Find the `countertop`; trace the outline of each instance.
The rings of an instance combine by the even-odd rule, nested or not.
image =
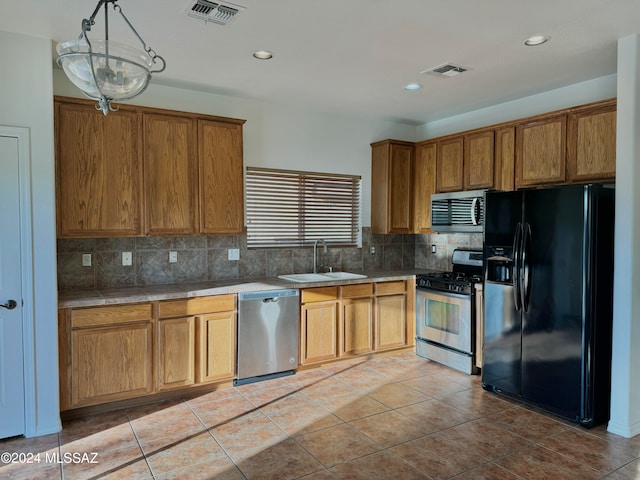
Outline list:
[[[370,272],[353,272],[365,274],[366,278],[324,281],[304,283],[287,281],[276,277],[255,279],[240,279],[177,284],[81,290],[65,290],[58,293],[58,308],[71,308],[134,303],[196,297],[203,296],[292,288],[304,288],[324,286],[341,285],[410,279],[419,273],[425,273],[431,271],[424,269],[407,269]]]

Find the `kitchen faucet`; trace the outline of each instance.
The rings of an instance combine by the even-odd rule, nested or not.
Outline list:
[[[319,243],[323,243],[323,253],[327,253],[328,249],[326,241],[322,239],[321,239],[314,241],[313,252],[313,273],[317,273],[317,247]]]

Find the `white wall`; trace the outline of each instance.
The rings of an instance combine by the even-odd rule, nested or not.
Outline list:
[[[127,103],[229,117],[247,119],[243,131],[244,165],[253,166],[360,175],[362,176],[362,226],[370,226],[371,143],[386,138],[415,141],[415,126],[386,122],[360,117],[349,117],[310,112],[292,107],[248,99],[229,97],[196,91],[151,84],[143,94]],[[54,74],[54,94],[81,98],[81,92],[69,82],[63,72],[56,67]]]
[[[637,372],[637,366],[640,362],[640,257],[637,253],[637,246],[640,242],[640,189],[636,187],[640,174],[640,97],[637,92],[640,79],[640,37],[636,35],[618,40],[618,92],[616,170],[616,194],[614,308],[612,375],[611,416],[608,428],[611,432],[628,437],[640,434],[640,378]]]
[[[55,235],[54,190],[54,150],[51,57],[51,44],[49,40],[8,33],[0,31],[0,86],[0,125],[28,127],[30,131],[30,147],[32,170],[32,194],[34,297],[35,362],[36,372],[26,372],[26,377],[33,377],[36,385],[27,385],[27,390],[35,391],[35,411],[28,412],[27,435],[38,435],[55,432],[60,430],[58,380],[57,335],[56,241]]]
[[[500,104],[437,121],[431,122],[417,127],[416,136],[418,140],[428,139],[527,117],[552,111],[616,97],[616,75],[614,74],[531,96]]]

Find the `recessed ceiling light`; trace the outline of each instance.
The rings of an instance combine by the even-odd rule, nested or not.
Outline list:
[[[545,43],[549,41],[551,37],[540,35],[535,35],[528,38],[523,42],[527,46],[537,46]]]
[[[260,50],[253,53],[253,56],[258,59],[265,60],[271,59],[273,57],[273,53],[265,50]]]
[[[415,83],[411,83],[404,86],[404,89],[408,91],[413,91],[418,90],[422,88],[422,85]]]

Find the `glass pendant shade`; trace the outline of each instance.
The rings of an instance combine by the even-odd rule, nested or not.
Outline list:
[[[91,18],[83,20],[83,31],[79,38],[57,44],[58,63],[72,83],[76,86],[88,97],[98,101],[97,109],[102,110],[106,116],[110,110],[117,110],[110,104],[113,100],[118,101],[131,99],[144,91],[148,85],[152,74],[165,70],[165,61],[147,46],[126,18],[119,7],[114,3],[118,0],[100,0]],[[108,40],[108,26],[104,40],[93,39],[89,42],[88,33],[94,23],[94,18],[101,6],[105,6],[105,20],[108,2],[112,4],[141,42],[145,50]],[[157,61],[160,69],[152,70]]]
[[[98,100],[104,96],[116,101],[129,99],[143,92],[147,86],[151,76],[152,59],[143,51],[117,42],[100,40],[93,40],[91,52],[87,43],[83,38],[57,44],[58,63],[63,69],[70,80],[89,97]]]

